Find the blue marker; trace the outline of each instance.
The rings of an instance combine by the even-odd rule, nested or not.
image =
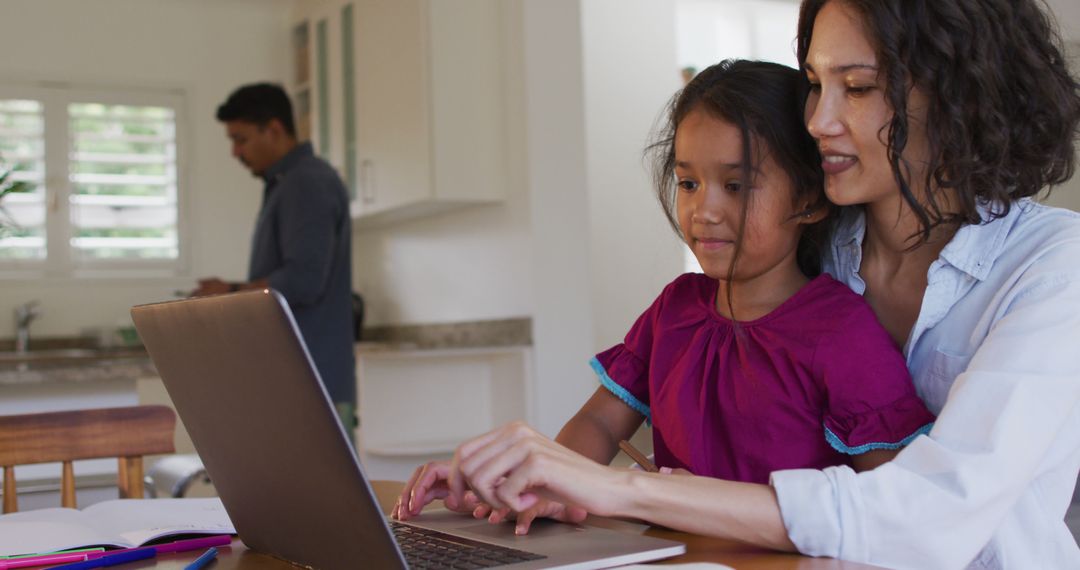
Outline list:
[[[121,551],[114,554],[105,555],[94,559],[57,566],[52,567],[54,568],[68,570],[80,570],[93,569],[112,566],[154,557],[157,553],[155,549],[151,547]]]
[[[215,560],[218,551],[216,547],[211,547],[190,564],[186,566],[184,570],[199,570],[206,566]]]

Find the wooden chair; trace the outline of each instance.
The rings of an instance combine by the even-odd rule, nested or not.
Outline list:
[[[0,416],[0,464],[3,468],[3,513],[17,512],[17,496],[14,466],[19,465],[62,462],[61,496],[62,506],[76,508],[73,460],[117,457],[119,462],[118,483],[121,498],[143,498],[143,455],[174,453],[175,412],[166,406],[145,405],[139,406]]]

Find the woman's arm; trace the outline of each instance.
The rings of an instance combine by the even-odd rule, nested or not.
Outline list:
[[[794,551],[794,546],[787,537],[775,495],[770,487],[758,484],[738,483],[703,477],[654,474],[602,465],[543,436],[525,424],[516,422],[462,444],[457,450],[448,475],[449,494],[461,498],[470,487],[481,500],[496,507],[521,512],[546,499],[580,507],[591,513],[603,516],[622,516],[645,520],[683,531],[733,539],[779,550]]]
[[[557,440],[570,449],[599,463],[608,464],[615,455],[619,440],[630,438],[643,421],[642,416],[601,386],[559,433]],[[404,520],[419,514],[426,505],[435,500],[448,498],[445,481],[450,467],[445,461],[433,461],[418,467],[404,486],[392,513],[393,517]],[[477,510],[480,506],[472,496],[463,495],[460,499],[452,497],[445,505],[451,509],[487,517],[489,509]],[[527,532],[534,513],[522,522],[522,533]],[[544,509],[543,516],[551,516],[552,509]],[[504,518],[507,513],[501,513],[499,519]]]

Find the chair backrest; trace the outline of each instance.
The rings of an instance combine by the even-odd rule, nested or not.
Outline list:
[[[117,457],[119,462],[118,483],[121,498],[143,498],[143,455],[174,453],[175,412],[166,406],[147,405],[137,406],[0,416],[0,464],[3,468],[3,513],[18,511],[14,466],[19,465],[62,462],[61,495],[62,506],[76,508],[74,475],[72,465],[73,460]]]

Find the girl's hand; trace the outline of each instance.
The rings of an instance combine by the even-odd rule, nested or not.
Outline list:
[[[543,509],[541,499],[546,498],[571,508],[578,508],[574,515],[586,512],[606,516],[615,514],[627,495],[616,491],[627,483],[631,474],[625,470],[619,471],[599,464],[547,438],[522,422],[515,422],[466,442],[457,448],[447,474],[448,500],[464,501],[466,490],[470,487],[480,500],[494,508],[523,513],[535,506]]]
[[[425,506],[436,499],[443,499],[446,507],[451,510],[463,513],[469,513],[474,511],[479,503],[474,493],[470,491],[465,493],[463,498],[459,501],[449,497],[446,480],[449,469],[449,463],[444,461],[435,461],[418,467],[405,485],[392,510],[391,517],[400,520],[407,520],[413,516],[419,515]]]
[[[537,518],[546,518],[574,524],[582,522],[587,517],[587,512],[580,507],[568,506],[558,502],[545,499],[541,499],[537,504],[522,512],[515,514],[515,534],[520,535],[527,534],[533,520]],[[496,524],[506,520],[512,511],[508,509],[493,509],[488,505],[483,503],[473,511],[474,517],[479,518],[487,517],[490,522]]]

